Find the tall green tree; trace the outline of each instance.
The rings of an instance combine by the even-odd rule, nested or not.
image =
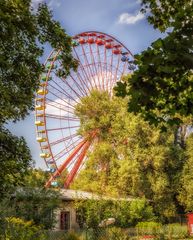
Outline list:
[[[130,96],[128,106],[129,111],[137,113],[142,113],[143,117],[153,124],[160,124],[164,126],[166,122],[172,125],[179,125],[183,122],[182,117],[192,117],[193,113],[193,97],[192,93],[193,89],[193,78],[192,74],[193,66],[193,59],[192,55],[193,47],[193,37],[192,33],[193,29],[193,2],[188,0],[183,1],[177,0],[171,1],[159,0],[161,1],[151,0],[142,0],[142,12],[148,12],[148,22],[163,32],[167,32],[165,38],[156,40],[145,50],[141,53],[135,56],[135,63],[137,68],[133,75],[130,75],[126,81],[118,83],[117,91],[117,95],[122,96]]]
[[[113,196],[126,196],[130,195],[134,197],[144,197],[152,201],[156,213],[167,217],[174,215],[178,209],[179,203],[177,197],[180,176],[184,162],[184,155],[183,151],[179,146],[174,144],[173,134],[172,130],[162,134],[159,129],[151,126],[143,120],[141,116],[132,114],[127,112],[127,99],[123,99],[115,97],[110,97],[107,92],[101,92],[93,91],[90,96],[83,98],[76,108],[76,115],[81,119],[80,134],[85,137],[91,132],[97,130],[97,138],[87,156],[87,160],[82,170],[77,177],[73,187],[102,194]]]
[[[178,198],[181,204],[185,207],[186,211],[193,211],[193,205],[192,201],[193,197],[193,191],[192,187],[193,181],[193,134],[190,134],[186,141],[186,161],[184,165],[183,170],[180,181],[180,188]]]
[[[23,180],[28,173],[28,169],[32,166],[33,162],[31,156],[30,151],[23,137],[18,137],[14,136],[7,130],[0,126],[0,163],[1,167],[0,174],[0,198],[1,198],[10,190],[14,190],[15,187],[19,186],[24,184]]]
[[[0,16],[1,20],[0,31],[0,65],[1,69],[0,74],[0,106],[1,110],[0,117],[0,122],[4,122],[7,120],[18,120],[25,117],[28,112],[33,109],[33,103],[34,93],[37,89],[39,85],[39,77],[43,69],[40,59],[44,52],[44,44],[48,43],[57,50],[61,49],[62,62],[64,73],[68,74],[71,68],[76,68],[77,64],[71,54],[71,39],[57,21],[53,20],[52,15],[45,4],[39,5],[39,7],[36,11],[31,8],[31,0],[6,0],[4,1],[0,1]]]
[[[27,172],[32,163],[30,152],[24,139],[13,136],[4,126],[9,121],[16,121],[24,118],[33,108],[33,100],[39,85],[39,76],[44,70],[39,58],[43,56],[45,44],[57,50],[61,50],[61,66],[64,76],[68,74],[71,68],[76,69],[77,63],[72,56],[71,52],[72,40],[66,33],[57,21],[53,20],[51,13],[45,4],[40,4],[37,9],[32,9],[31,4],[31,0],[1,0],[0,3],[0,87],[0,148],[1,177],[0,182],[0,193],[8,191],[11,186],[15,186],[22,182],[22,179]]]

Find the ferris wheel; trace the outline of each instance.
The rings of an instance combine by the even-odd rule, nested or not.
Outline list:
[[[47,59],[45,63],[45,70],[41,77],[40,87],[36,94],[35,105],[35,120],[37,139],[40,145],[41,151],[40,157],[43,158],[50,173],[50,177],[45,186],[58,186],[58,179],[64,171],[67,171],[67,175],[64,181],[64,187],[68,188],[71,183],[85,161],[87,154],[97,136],[95,132],[91,133],[90,139],[85,139],[77,133],[81,122],[74,112],[76,104],[80,102],[81,98],[89,95],[92,90],[105,91],[112,95],[115,84],[119,81],[123,75],[131,73],[135,68],[133,61],[133,56],[129,50],[120,42],[110,35],[99,32],[90,31],[78,34],[73,37],[73,55],[79,63],[77,71],[73,71],[66,77],[57,72],[61,65],[60,56],[60,51],[52,51]]]

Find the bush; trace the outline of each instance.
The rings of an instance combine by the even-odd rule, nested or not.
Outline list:
[[[65,237],[62,239],[60,240],[79,240],[79,236],[75,233],[74,232],[70,232],[68,233],[67,233]]]
[[[182,225],[176,223],[174,224],[169,224],[166,226],[165,227],[165,236],[166,234],[168,238],[177,239],[182,239],[186,237],[187,237],[188,233],[187,235],[188,231],[187,233],[187,226],[185,225],[182,226]]]
[[[100,198],[102,199],[96,200],[92,199],[88,200],[80,200],[76,201],[76,207],[80,226],[86,225],[89,228],[98,228],[99,224],[103,221],[109,218],[114,218],[116,227],[126,228],[130,226],[135,226],[137,222],[142,221],[150,221],[155,220],[155,216],[154,216],[152,207],[148,205],[148,202],[144,199],[137,199],[130,202],[126,201],[119,201],[107,200]]]
[[[113,228],[108,228],[107,231],[107,238],[105,239],[116,240],[128,240],[129,238],[128,234],[123,229],[115,227],[111,227]]]
[[[25,221],[22,219],[14,217],[8,217],[10,218],[5,218],[5,229],[4,231],[5,239],[10,240],[34,240],[32,239],[39,240],[46,240],[46,239],[41,227],[39,226],[33,225],[35,224],[31,221]]]
[[[51,231],[46,231],[46,240],[85,240],[84,236],[81,236],[82,233],[80,231],[79,233],[75,232],[69,232],[62,230],[53,230],[55,231],[49,230]]]
[[[145,235],[151,235],[156,236],[160,239],[186,239],[187,235],[187,226],[185,225],[183,226],[179,224],[175,224],[161,225],[160,223],[154,222],[140,222],[136,225],[138,233],[138,234],[142,236]]]
[[[162,226],[162,224],[157,222],[140,222],[136,225],[139,236],[140,235],[156,235],[154,236],[160,235],[161,230]]]

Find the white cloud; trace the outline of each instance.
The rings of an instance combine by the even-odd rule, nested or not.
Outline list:
[[[144,14],[143,14],[140,12],[138,12],[138,13],[134,15],[132,14],[126,13],[122,13],[119,17],[118,23],[119,22],[121,24],[134,24],[139,21],[143,19],[144,18]]]
[[[64,102],[62,99],[56,99],[51,102],[48,103],[50,104],[46,104],[46,114],[52,114],[60,116],[60,115],[64,116],[68,116],[69,107],[72,107],[70,106],[69,106],[67,102],[65,102],[66,99],[64,97]],[[74,106],[75,104],[75,102],[71,101],[70,104]],[[69,110],[72,111],[74,110]]]
[[[61,6],[61,0],[49,0],[48,5],[49,8],[52,9],[55,7],[57,8]]]
[[[48,8],[53,10],[53,8],[57,7],[57,8],[61,6],[61,1],[59,0],[48,0],[47,2]],[[47,1],[43,0],[32,0],[31,3],[32,8],[36,10],[37,9],[39,4],[41,3],[45,3]]]
[[[31,2],[31,6],[33,9],[37,9],[37,8],[39,4],[44,2],[44,0],[32,0]]]

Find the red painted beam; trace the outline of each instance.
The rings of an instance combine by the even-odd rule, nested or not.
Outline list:
[[[59,167],[58,167],[57,171],[53,174],[47,182],[46,181],[45,187],[50,187],[51,183],[55,178],[56,176],[60,175],[70,162],[74,157],[87,142],[88,141],[84,140],[83,141],[78,144],[78,145],[74,150],[68,157],[63,164]]]
[[[67,188],[68,188],[71,183],[73,180],[77,172],[80,167],[83,160],[85,156],[87,151],[91,144],[90,142],[86,142],[79,157],[78,158],[78,159],[72,169],[68,175],[64,184],[64,187]]]

